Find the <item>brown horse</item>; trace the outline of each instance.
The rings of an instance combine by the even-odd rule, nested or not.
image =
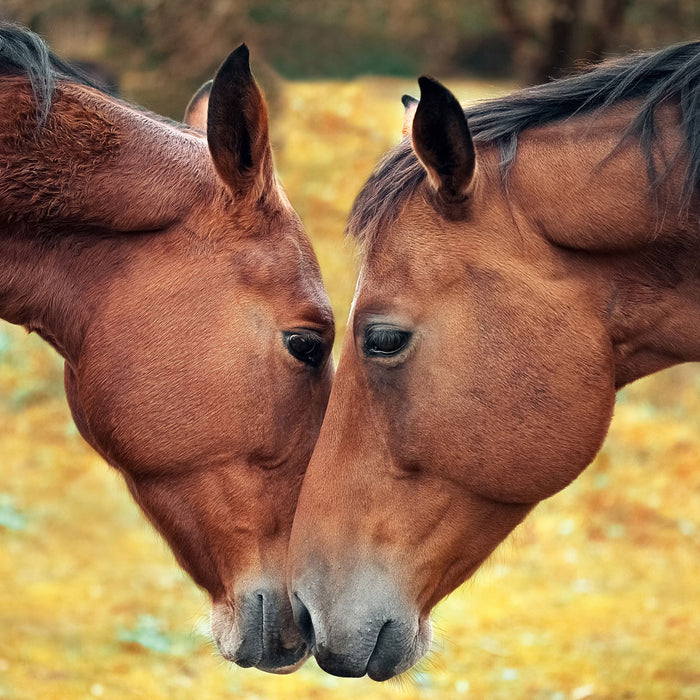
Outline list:
[[[420,79],[421,97],[408,137],[378,167],[354,203],[348,229],[362,244],[363,256],[351,317],[325,419],[302,487],[290,543],[290,587],[297,620],[323,669],[335,674],[386,679],[411,667],[430,647],[430,608],[469,577],[537,503],[565,487],[593,460],[609,428],[616,388],[675,363],[700,360],[700,245],[698,185],[700,170],[700,42],[616,61],[574,78],[532,88],[463,111],[448,89],[428,78]]]
[[[293,623],[284,574],[288,538],[301,481],[321,423],[332,381],[333,319],[314,254],[300,222],[274,177],[264,100],[250,72],[246,46],[239,47],[221,66],[211,88],[206,134],[143,111],[89,86],[28,31],[5,25],[0,32],[0,317],[42,335],[65,359],[65,388],[75,422],[87,442],[123,474],[130,492],[196,583],[211,594],[213,634],[223,656],[240,664],[272,671],[291,670],[306,657],[306,648]]]

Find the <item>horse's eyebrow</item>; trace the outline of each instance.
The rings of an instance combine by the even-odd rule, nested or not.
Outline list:
[[[330,306],[326,303],[321,302],[317,303],[307,302],[299,305],[297,315],[301,319],[308,322],[317,324],[324,327],[334,327],[334,318]]]

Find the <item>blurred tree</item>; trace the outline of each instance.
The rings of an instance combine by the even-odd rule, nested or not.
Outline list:
[[[495,0],[493,7],[495,25],[509,46],[515,76],[523,83],[537,83],[562,76],[575,70],[580,63],[596,63],[608,55],[627,49],[656,46],[684,38],[695,38],[700,27],[700,7],[696,0],[546,0],[536,3],[527,3],[516,0]]]
[[[0,17],[21,21],[43,35],[60,55],[86,61],[100,61],[120,73],[122,89],[129,99],[145,102],[155,109],[177,117],[189,94],[212,75],[219,63],[242,40],[252,48],[254,71],[274,100],[277,73],[285,78],[348,78],[368,73],[413,76],[425,71],[440,76],[462,73],[514,78],[523,83],[538,82],[570,72],[581,62],[589,62],[638,48],[651,48],[700,35],[700,2],[694,0],[472,0],[463,3],[452,0],[214,0],[3,0]]]
[[[527,83],[537,83],[568,74],[581,59],[590,62],[600,61],[613,48],[618,44],[627,9],[634,0],[597,0],[590,2],[583,0],[550,0],[542,5],[545,11],[534,17],[527,17],[523,5],[512,0],[496,0],[494,7],[497,22],[511,49],[515,71],[521,81]]]

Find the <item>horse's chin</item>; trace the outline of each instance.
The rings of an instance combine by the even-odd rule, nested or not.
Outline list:
[[[260,666],[256,667],[258,670],[279,675],[285,675],[293,673],[302,667],[311,655],[307,648],[306,653],[295,663],[288,666],[271,668],[267,668]]]

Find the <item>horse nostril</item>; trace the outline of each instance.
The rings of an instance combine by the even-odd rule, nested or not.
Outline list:
[[[311,614],[297,593],[295,592],[292,599],[292,609],[295,622],[301,634],[309,649],[313,649],[315,645],[315,634]]]
[[[240,643],[234,652],[232,660],[240,666],[246,668],[259,665],[264,651],[264,619],[263,596],[257,592],[241,600],[239,608],[239,618],[243,634]]]

